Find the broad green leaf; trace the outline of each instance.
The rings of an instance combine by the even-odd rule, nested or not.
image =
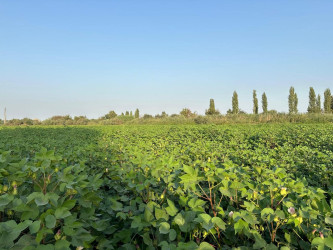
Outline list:
[[[214,223],[212,221],[212,217],[210,215],[206,214],[200,214],[199,213],[198,218],[195,219],[195,221],[199,222],[206,231],[208,231],[214,227]]]
[[[330,237],[324,239],[325,245],[326,246],[332,249],[333,249],[333,237],[332,236],[328,236]]]
[[[51,229],[55,227],[56,223],[56,218],[52,215],[47,215],[45,218],[46,226]]]
[[[70,210],[75,206],[76,202],[76,200],[66,200],[61,206],[68,209],[69,210]]]
[[[234,224],[235,234],[236,234],[243,231],[244,229],[248,227],[248,223],[241,219],[240,219]]]
[[[155,208],[155,216],[157,220],[161,219],[165,219],[163,220],[167,221],[169,220],[169,216],[164,209],[160,209],[156,207]]]
[[[61,208],[57,208],[55,212],[55,217],[58,219],[62,219],[67,217],[71,215],[71,214],[68,210],[68,209],[64,207],[59,207]]]
[[[217,217],[213,217],[212,220],[213,223],[217,225],[220,229],[225,230],[225,226],[226,224],[221,218]]]
[[[176,238],[177,234],[175,230],[173,229],[172,228],[169,232],[169,239],[170,241],[174,241]]]
[[[174,202],[168,199],[167,198],[167,202],[169,206],[167,207],[166,208],[167,213],[171,216],[175,216],[177,214],[178,210],[175,205]]]
[[[329,217],[326,217],[325,219],[325,223],[332,225],[333,225],[333,218]]]
[[[38,221],[36,221],[32,223],[29,227],[30,233],[33,234],[38,232],[40,228],[40,223],[42,222]]]
[[[146,207],[144,214],[144,217],[147,222],[151,222],[154,218],[154,217],[151,211]]]
[[[13,195],[5,194],[1,196],[0,197],[0,206],[4,206],[9,204],[14,198],[14,197]]]
[[[199,246],[198,250],[215,250],[215,248],[213,246],[206,242],[202,242]]]
[[[182,214],[180,213],[178,213],[176,217],[175,215],[174,221],[177,225],[182,226],[185,224],[185,220]]]
[[[143,238],[144,243],[149,246],[153,244],[153,243],[148,232],[144,233],[146,234],[143,234],[142,238]]]
[[[162,222],[161,224],[160,222],[159,231],[161,234],[168,234],[170,229],[170,227],[169,223],[165,222]]]
[[[123,207],[123,204],[119,202],[114,199],[110,199],[111,201],[111,208],[115,211],[122,211]]]
[[[253,245],[253,249],[260,249],[264,248],[267,244],[265,240],[263,239],[259,233],[255,233],[254,235],[255,239],[255,244]]]
[[[66,240],[62,240],[64,239],[56,241],[54,248],[55,246],[55,250],[69,250],[70,248],[70,242],[69,242]]]

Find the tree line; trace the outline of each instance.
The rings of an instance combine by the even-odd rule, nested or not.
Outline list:
[[[183,108],[179,114],[173,114],[169,115],[164,111],[160,114],[153,116],[149,114],[140,115],[139,108],[134,111],[127,111],[117,114],[113,109],[106,114],[97,119],[89,119],[85,116],[75,116],[73,119],[70,115],[62,116],[54,116],[43,121],[28,118],[7,120],[6,125],[79,125],[98,124],[113,125],[133,122],[133,120],[147,120],[163,118],[175,118],[180,117],[197,119],[195,123],[204,123],[207,119],[193,112],[188,108]],[[314,88],[310,86],[309,93],[309,102],[307,110],[307,114],[318,114],[322,113],[329,114],[333,112],[333,97],[329,88],[324,91],[324,97],[323,106],[321,103],[321,98],[320,94],[316,95]],[[294,87],[290,87],[288,99],[289,115],[298,115],[298,97]],[[239,103],[237,91],[233,91],[232,100],[231,104],[232,108],[227,111],[227,115],[236,115],[247,114],[239,108]],[[278,111],[268,110],[268,99],[266,94],[264,91],[261,96],[261,114],[265,115],[269,114],[274,115],[278,114]],[[215,117],[217,118],[222,116],[219,110],[215,108],[215,100],[210,98],[209,107],[205,112],[205,117]],[[259,115],[259,102],[256,90],[253,90],[252,100],[253,98],[253,106],[252,113],[255,115]],[[4,121],[0,119],[0,124],[4,124]]]
[[[331,93],[330,89],[326,89],[324,93],[324,104],[322,110],[321,100],[321,96],[315,94],[315,91],[313,87],[310,87],[309,92],[309,104],[307,110],[308,113],[332,113],[333,109],[333,97]],[[298,114],[298,98],[296,93],[294,87],[290,87],[289,91],[288,102],[289,110],[289,114]],[[236,114],[245,113],[244,111],[240,110],[239,106],[238,95],[234,90],[232,98],[232,109],[227,110],[227,114]],[[220,115],[220,113],[215,107],[214,99],[210,99],[210,104],[208,108],[205,113],[207,115]],[[266,93],[264,92],[261,97],[262,111],[263,115],[268,113],[268,102]],[[257,94],[256,90],[253,90],[253,114],[259,114],[259,106]]]

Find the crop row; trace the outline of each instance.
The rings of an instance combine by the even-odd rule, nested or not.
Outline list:
[[[326,249],[333,248],[333,143],[333,125],[276,125],[242,126],[190,126],[74,127],[12,128],[0,130],[0,245],[2,249],[172,249],[309,249],[313,248]]]

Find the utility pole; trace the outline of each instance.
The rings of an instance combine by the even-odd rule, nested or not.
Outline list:
[[[4,113],[4,126],[6,123],[6,108],[5,106]]]

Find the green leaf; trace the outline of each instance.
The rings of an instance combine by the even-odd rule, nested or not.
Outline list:
[[[144,243],[149,246],[153,244],[153,243],[148,232],[144,233],[146,234],[143,234],[142,238],[143,238]]]
[[[68,200],[64,202],[61,206],[67,208],[69,210],[71,210],[76,204],[76,200]]]
[[[239,219],[234,225],[235,232],[236,234],[240,232],[242,232],[242,230],[248,227],[248,223],[241,219]]]
[[[184,172],[190,175],[196,175],[196,173],[193,167],[187,165],[183,165],[183,168]]]
[[[175,218],[174,217],[174,222],[179,226],[183,226],[185,224],[185,220],[182,214],[180,213],[179,212]]]
[[[177,250],[186,250],[193,249],[197,249],[198,247],[196,243],[192,241],[188,242],[179,242],[178,247],[177,245]]]
[[[52,215],[48,215],[45,217],[46,227],[51,229],[55,227],[56,223],[56,218]]]
[[[35,250],[34,245],[36,245],[36,242],[33,236],[29,234],[26,234],[22,236],[11,249],[12,250],[19,250],[26,249],[30,246],[34,247],[33,248],[33,250]]]
[[[161,224],[160,222],[159,231],[161,234],[168,234],[170,229],[170,227],[169,223],[165,222],[162,222]]]
[[[253,245],[253,249],[260,249],[264,248],[267,244],[265,240],[263,239],[259,233],[255,233],[254,235],[255,239],[255,244]]]
[[[217,225],[220,229],[225,230],[225,226],[226,224],[221,218],[217,217],[213,217],[212,220],[213,223]]]
[[[41,245],[37,246],[36,250],[53,250],[54,249],[54,245],[49,244],[47,245]]]
[[[12,195],[7,194],[0,196],[0,206],[4,206],[9,204],[14,198],[14,196]]]
[[[40,228],[40,223],[42,222],[38,221],[36,221],[32,223],[29,227],[30,233],[33,234],[38,232]]]
[[[270,243],[270,244],[266,246],[266,250],[278,250],[278,247],[272,243]]]
[[[206,231],[208,231],[214,227],[214,222],[213,224],[212,219],[210,215],[206,214],[199,214],[198,218],[195,219],[195,221],[199,222]]]
[[[261,212],[261,217],[264,221],[266,219],[270,222],[274,220],[274,210],[271,208],[264,208]]]
[[[38,193],[40,194],[35,198],[35,202],[37,206],[43,206],[47,204],[48,204],[49,200],[47,196],[42,193]]]
[[[329,217],[326,217],[325,219],[325,223],[332,225],[333,225],[333,218]]]
[[[123,204],[119,202],[114,199],[110,199],[112,204],[111,203],[111,208],[115,211],[122,211],[123,207]]]
[[[325,243],[324,239],[321,238],[321,237],[317,237],[313,239],[311,243],[311,245],[317,246],[320,247],[324,247]]]
[[[325,246],[329,247],[329,248],[333,249],[333,237],[331,236],[327,238],[325,238],[324,243],[325,241]]]
[[[172,228],[169,232],[169,239],[170,241],[174,241],[176,238],[177,234],[175,230],[173,229]]]
[[[165,211],[164,209],[160,209],[156,207],[155,208],[155,216],[157,220],[161,219],[165,219],[163,220],[167,221],[169,220],[169,216]]]
[[[70,248],[70,242],[69,242],[66,240],[60,240],[56,241],[54,248],[55,246],[55,250],[69,250]]]
[[[59,207],[61,208],[57,208],[55,212],[55,217],[58,219],[62,219],[67,217],[71,215],[71,214],[68,210],[68,209],[64,207]]]
[[[291,238],[290,234],[286,233],[284,235],[286,240],[287,240],[288,243],[291,243]]]
[[[151,222],[154,218],[153,214],[152,213],[149,209],[149,208],[146,207],[144,214],[144,217],[147,222]]]
[[[175,216],[177,214],[178,210],[175,205],[174,202],[168,199],[167,200],[169,206],[166,208],[167,213],[171,216]]]
[[[215,248],[213,246],[206,242],[202,242],[199,247],[198,250],[215,250]]]

